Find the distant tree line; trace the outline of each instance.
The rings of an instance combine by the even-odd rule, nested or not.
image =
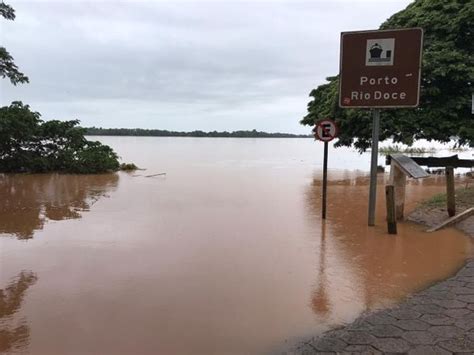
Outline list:
[[[241,138],[304,138],[313,137],[310,135],[282,133],[271,133],[254,130],[242,130],[230,132],[224,131],[220,132],[216,131],[208,132],[197,130],[189,132],[183,132],[153,129],[145,129],[135,128],[131,129],[127,128],[104,128],[90,127],[85,129],[85,135],[94,136],[146,136],[169,137],[218,137]]]

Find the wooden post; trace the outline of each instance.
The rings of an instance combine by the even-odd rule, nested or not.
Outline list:
[[[394,185],[395,192],[395,196],[396,220],[403,220],[404,214],[405,193],[406,187],[406,173],[402,171],[396,162],[392,159],[391,163],[390,178],[390,185]]]
[[[387,217],[387,221],[388,233],[391,234],[397,234],[397,223],[396,219],[395,200],[395,189],[393,185],[387,185],[386,188],[386,197]]]
[[[455,201],[455,195],[454,174],[454,168],[450,166],[446,167],[446,176],[447,198],[447,208],[448,214],[450,217],[454,216],[456,212]]]

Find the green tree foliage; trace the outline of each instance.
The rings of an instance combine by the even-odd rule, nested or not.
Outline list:
[[[19,83],[25,83],[29,82],[29,78],[19,71],[17,66],[15,65],[13,57],[10,54],[4,47],[0,46],[0,76],[3,78],[8,77],[13,85],[17,85]],[[0,4],[0,16],[1,16],[8,20],[15,20],[15,12],[13,8],[9,5],[2,2]]]
[[[38,172],[61,171],[72,173],[98,173],[117,170],[119,168],[118,155],[109,147],[100,143],[86,140],[84,136],[85,129],[78,127],[79,121],[73,120],[64,122],[55,120],[45,122],[41,120],[39,113],[31,111],[28,105],[24,105],[20,102],[13,102],[10,106],[0,107],[0,172]]]
[[[474,124],[471,112],[471,96],[473,92],[474,70],[473,41],[474,17],[474,2],[470,0],[416,0],[405,9],[395,14],[381,25],[381,29],[390,29],[420,27],[424,29],[424,41],[420,106],[415,109],[388,109],[382,111],[380,140],[393,138],[394,142],[399,142],[410,145],[416,140],[423,139],[447,142],[454,139],[460,145],[474,146]],[[300,122],[304,125],[314,125],[315,121],[328,117],[336,120],[341,128],[337,146],[354,146],[362,151],[371,146],[371,116],[368,110],[356,109],[342,109],[338,107],[338,76],[326,78],[328,82],[311,91],[312,100],[308,103],[308,113]]]
[[[15,12],[13,8],[9,5],[2,2],[0,4],[0,15],[6,19],[9,20],[14,20],[15,18]]]

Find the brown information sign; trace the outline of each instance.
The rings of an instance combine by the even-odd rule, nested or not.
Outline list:
[[[416,107],[419,103],[419,95],[423,31],[420,27],[410,29],[349,32],[342,32],[341,38],[340,79],[339,106],[345,108],[379,108]]]

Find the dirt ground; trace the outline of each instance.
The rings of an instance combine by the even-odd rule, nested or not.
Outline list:
[[[433,227],[439,224],[443,221],[449,218],[446,206],[446,199],[444,195],[439,195],[423,203],[412,212],[407,218],[409,221],[424,224],[430,227]],[[456,189],[456,215],[467,209],[474,206],[474,188],[472,184],[467,188],[463,187]],[[455,227],[461,230],[469,236],[474,237],[474,216],[471,216],[466,219],[457,223]]]

